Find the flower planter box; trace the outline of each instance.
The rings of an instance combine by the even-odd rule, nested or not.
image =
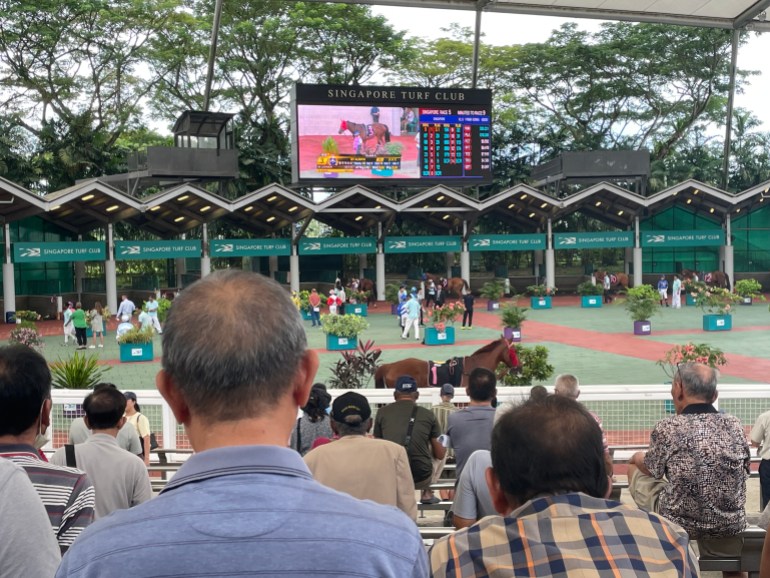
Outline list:
[[[440,332],[434,327],[427,327],[425,330],[425,337],[424,344],[433,346],[440,345],[447,345],[455,343],[455,327],[446,327],[444,331]]]
[[[119,344],[120,356],[120,362],[134,362],[153,361],[153,342],[141,344],[133,343]]]
[[[729,331],[732,327],[732,320],[731,315],[708,314],[703,316],[703,331]]]
[[[602,308],[602,295],[582,295],[581,298],[581,308]]]
[[[358,315],[364,317],[368,317],[368,308],[367,304],[346,304],[345,310],[346,314],[353,314]]]
[[[495,311],[499,310],[501,304],[497,301],[488,301],[487,306],[487,311]]]
[[[696,306],[695,300],[691,295],[690,293],[686,293],[685,296],[685,304],[688,306]]]
[[[326,339],[327,350],[334,351],[355,350],[357,347],[357,338],[353,337],[354,338],[343,337],[327,334]]]
[[[312,316],[310,311],[306,310],[302,309],[304,310],[300,310],[301,316],[303,320],[312,320]]]
[[[520,328],[504,327],[503,331],[503,335],[506,340],[513,342],[521,342],[522,336]]]
[[[551,296],[532,296],[531,299],[531,309],[552,309],[552,300]]]
[[[740,303],[740,305],[749,306],[753,304],[753,298],[749,296],[750,297],[742,297]]]
[[[634,335],[651,335],[651,323],[647,319],[643,321],[634,321]]]
[[[89,324],[86,331],[86,337],[89,338],[93,337],[93,332],[90,324]],[[106,320],[103,320],[103,325],[102,332],[103,330],[103,335],[106,335]]]

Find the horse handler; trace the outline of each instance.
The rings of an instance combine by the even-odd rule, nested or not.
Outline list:
[[[410,328],[414,326],[414,334],[415,340],[420,341],[420,319],[421,307],[416,294],[413,292],[406,304],[406,318],[403,331],[401,337],[405,341],[408,337]]]

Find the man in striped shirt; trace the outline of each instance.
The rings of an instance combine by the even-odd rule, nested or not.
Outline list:
[[[51,376],[45,359],[31,348],[20,344],[0,348],[0,457],[14,462],[24,469],[44,504],[62,553],[66,551],[85,527],[93,521],[95,497],[93,488],[85,473],[71,468],[55,466],[40,459],[36,448],[45,443],[44,433],[50,424],[51,400],[50,396]]]
[[[531,400],[505,413],[494,427],[491,446],[492,464],[486,475],[493,504],[500,516],[489,516],[436,542],[429,555],[433,577],[474,577],[549,576],[563,578],[570,576],[597,577],[615,576],[656,577],[669,576],[698,577],[698,562],[689,546],[689,538],[682,528],[658,515],[606,499],[610,486],[604,463],[601,432],[594,418],[577,401],[561,396],[548,396],[541,400]]]

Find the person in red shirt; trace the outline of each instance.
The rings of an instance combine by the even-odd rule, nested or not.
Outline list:
[[[321,298],[314,287],[308,297],[308,301],[310,308],[310,312],[312,324],[312,327],[320,326],[320,314]]]
[[[327,304],[329,307],[329,314],[336,315],[340,306],[342,305],[342,301],[337,295],[335,290],[331,290],[329,298],[327,300]]]

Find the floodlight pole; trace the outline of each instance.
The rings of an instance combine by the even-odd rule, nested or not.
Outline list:
[[[736,81],[738,52],[741,32],[741,29],[734,29],[732,35],[732,50],[729,74],[729,81],[727,111],[726,127],[723,156],[723,173],[722,186],[723,190],[727,190],[729,179],[729,163],[731,144],[731,137],[734,103],[734,98]]]
[[[479,0],[476,4],[476,13],[474,39],[472,62],[472,87],[473,89],[477,88],[479,60],[480,45],[481,23],[482,10],[493,0]]]
[[[208,112],[209,108],[211,91],[213,82],[214,70],[214,66],[216,55],[218,39],[218,35],[220,26],[222,9],[223,4],[222,0],[216,0],[215,5],[215,10],[213,22],[207,73],[206,86],[204,96],[203,112]]]

